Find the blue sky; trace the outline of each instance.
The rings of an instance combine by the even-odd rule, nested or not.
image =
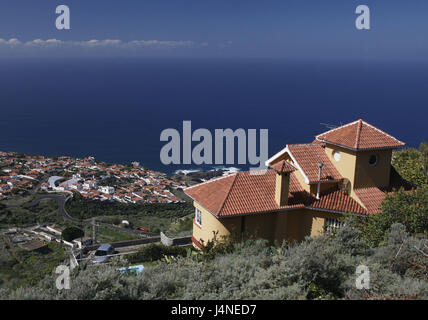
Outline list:
[[[150,0],[130,0],[126,1],[98,0],[85,1],[79,0],[3,0],[0,4],[0,40],[0,56],[25,55],[129,55],[147,55],[237,57],[320,59],[340,59],[425,60],[428,55],[428,0],[324,0]],[[355,8],[361,4],[368,5],[371,11],[371,31],[360,31],[355,28]],[[56,30],[55,25],[55,7],[61,4],[69,5],[71,12],[71,30]]]

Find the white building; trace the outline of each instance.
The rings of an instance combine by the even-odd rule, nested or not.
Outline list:
[[[80,191],[81,189],[82,191],[83,186],[81,184],[77,183],[73,184],[72,183],[69,187],[72,189]]]
[[[83,187],[87,189],[95,189],[97,188],[97,184],[95,180],[89,180],[84,182]]]
[[[78,172],[77,174],[73,174],[72,178],[73,176],[73,179],[80,180],[81,178],[81,176]]]
[[[100,192],[107,194],[114,194],[115,190],[114,187],[106,186],[100,186],[99,189]]]

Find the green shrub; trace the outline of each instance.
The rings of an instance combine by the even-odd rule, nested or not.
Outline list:
[[[396,224],[387,232],[388,240],[384,246],[371,248],[359,238],[359,232],[352,224],[348,224],[332,236],[321,235],[315,238],[307,238],[299,244],[290,244],[280,247],[270,247],[265,240],[253,240],[233,243],[233,249],[213,255],[211,259],[205,260],[202,254],[180,257],[169,262],[161,262],[154,266],[145,268],[141,274],[120,274],[116,265],[106,265],[76,269],[71,280],[71,289],[58,291],[55,286],[55,275],[46,278],[36,286],[23,288],[16,290],[0,290],[0,299],[141,299],[145,300],[160,299],[222,299],[227,300],[250,299],[387,299],[395,298],[406,299],[412,298],[428,299],[428,286],[426,268],[428,261],[428,250],[420,243],[421,239],[409,236],[402,225]],[[355,287],[356,269],[362,263],[370,268],[370,290],[360,290]],[[163,251],[163,247],[158,245],[150,245],[144,251],[159,255]],[[425,268],[417,270],[416,264]],[[414,248],[424,251],[424,254]]]
[[[421,143],[419,150],[414,148],[410,148],[399,151],[393,153],[392,163],[394,167],[401,176],[405,179],[419,186],[428,185],[428,147],[427,143]]]
[[[48,199],[43,199],[38,205],[31,207],[26,208],[22,207],[6,208],[8,207],[0,208],[0,226],[28,226],[32,225],[45,223],[45,224],[62,222],[63,221],[62,217],[58,213],[58,206],[55,200]]]
[[[367,240],[370,244],[375,246],[380,244],[384,241],[386,241],[385,235],[387,230],[395,223],[399,223],[403,224],[408,232],[412,234],[419,234],[426,233],[428,229],[428,187],[423,187],[411,192],[406,192],[401,189],[394,193],[387,196],[381,205],[382,213],[369,216],[363,229],[363,239]]]
[[[146,262],[156,261],[161,259],[165,256],[179,256],[186,257],[187,252],[185,247],[171,246],[166,246],[162,244],[150,244],[145,246],[137,252],[133,254],[126,256],[127,260],[131,263]]]
[[[75,239],[80,238],[84,236],[84,232],[82,229],[75,227],[72,226],[67,228],[62,231],[62,238],[65,240],[70,242],[71,241]]]
[[[148,203],[126,204],[118,202],[102,201],[87,199],[83,198],[80,194],[75,193],[73,199],[66,203],[66,210],[73,217],[86,219],[99,216],[112,216],[120,214],[122,216],[135,216],[137,215],[164,218],[179,218],[191,214],[194,210],[192,204],[188,203]]]

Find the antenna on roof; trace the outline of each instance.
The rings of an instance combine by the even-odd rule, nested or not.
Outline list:
[[[331,124],[325,123],[320,123],[321,125],[329,129],[334,129],[338,127],[339,126]]]

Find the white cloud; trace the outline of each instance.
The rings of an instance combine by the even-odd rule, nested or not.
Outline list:
[[[193,47],[198,45],[195,42],[191,41],[169,41],[149,40],[135,40],[124,44],[127,46],[148,47],[162,47],[166,48],[185,47]]]
[[[20,45],[21,43],[18,39],[14,38],[12,38],[8,40],[2,39],[0,37],[0,46],[1,44],[6,45],[13,46]]]
[[[136,40],[125,42],[115,39],[110,39],[100,40],[94,39],[86,41],[64,41],[56,39],[50,39],[46,40],[40,39],[35,39],[24,43],[15,38],[7,40],[0,38],[0,45],[4,45],[12,47],[14,46],[49,47],[55,46],[74,47],[105,47],[128,48],[167,48],[190,47],[203,47],[208,45],[204,42],[199,44],[192,41],[173,41],[151,40]]]
[[[28,41],[21,41],[15,38],[9,40],[0,38],[0,57],[15,56],[97,56],[148,56],[181,55],[193,52],[190,50],[203,50],[208,47],[208,43],[204,42],[166,40],[140,40],[124,41],[116,39],[94,39],[79,41],[52,39],[43,40],[39,38]]]
[[[29,46],[40,46],[59,45],[63,43],[61,40],[53,39],[44,40],[40,39],[35,39],[31,41],[29,41],[24,43],[24,45]]]
[[[108,39],[104,40],[98,40],[94,39],[92,40],[86,41],[72,42],[69,44],[73,45],[89,47],[102,46],[112,46],[121,44],[121,41],[119,40],[112,40]]]

